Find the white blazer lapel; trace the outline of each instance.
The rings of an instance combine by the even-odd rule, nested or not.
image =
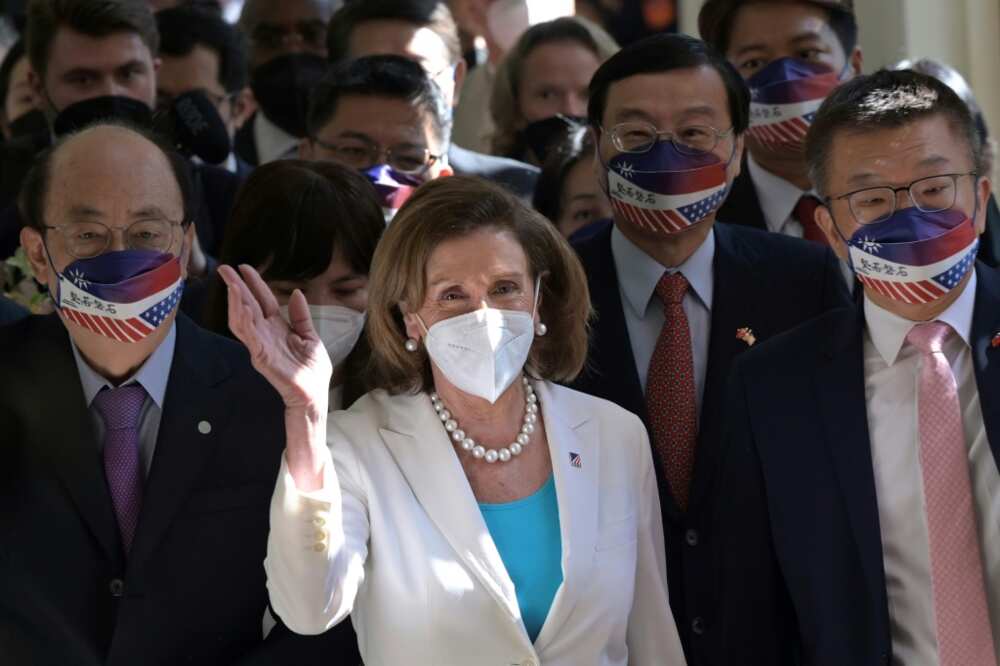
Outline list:
[[[514,587],[480,512],[477,502],[451,442],[426,396],[420,393],[379,432],[422,507],[460,558],[507,613],[520,624],[520,612]]]
[[[536,650],[540,653],[555,636],[572,612],[580,590],[586,589],[593,565],[598,526],[599,484],[599,456],[596,424],[589,421],[589,415],[575,412],[560,404],[554,394],[545,383],[537,383],[536,387],[551,455],[556,488],[562,545],[563,582],[558,590],[541,631],[535,642]]]

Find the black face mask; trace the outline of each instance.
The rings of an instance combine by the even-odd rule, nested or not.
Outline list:
[[[565,116],[561,114],[532,122],[525,126],[519,133],[520,142],[524,148],[531,150],[537,158],[540,164],[544,164],[551,151],[560,144],[573,132],[586,124],[586,119],[573,116]]]
[[[328,69],[328,62],[323,57],[308,53],[294,53],[277,57],[255,68],[251,74],[251,89],[265,117],[287,133],[299,138],[305,137],[306,132],[306,116],[310,91],[320,80]]]
[[[160,109],[155,113],[153,123],[156,130],[171,140],[180,153],[188,157],[195,156],[209,164],[220,164],[226,160],[232,150],[228,130],[214,103],[200,90],[193,90],[176,96],[169,105]]]
[[[121,96],[102,96],[88,99],[69,105],[58,114],[53,123],[53,130],[57,137],[82,129],[98,121],[109,119],[122,120],[143,128],[152,127],[152,110],[144,103],[133,98]]]
[[[39,110],[35,109],[23,114],[12,121],[9,125],[9,130],[12,138],[41,135],[48,136],[49,131],[49,127],[47,119],[44,113]]]

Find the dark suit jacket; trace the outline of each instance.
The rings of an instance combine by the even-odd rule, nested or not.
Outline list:
[[[813,666],[883,666],[891,662],[890,626],[876,492],[868,428],[863,361],[863,312],[861,306],[839,309],[758,347],[737,362],[729,389],[721,494],[725,499],[720,515],[724,544],[721,553],[723,663],[750,666],[808,665]],[[979,263],[972,337],[972,355],[985,426],[995,460],[1000,462],[1000,350],[989,345],[1000,324],[1000,273]]]
[[[448,153],[449,164],[456,174],[478,176],[502,185],[521,198],[530,202],[533,196],[537,180],[540,172],[538,168],[513,159],[474,152],[452,143]]]
[[[662,475],[662,462],[654,449],[660,484],[666,542],[668,577],[672,607],[690,664],[715,664],[709,652],[717,642],[714,629],[715,610],[713,573],[708,561],[716,543],[712,519],[717,493],[715,482],[726,383],[733,361],[749,347],[735,336],[738,328],[750,327],[758,340],[766,340],[832,308],[849,302],[838,264],[829,249],[805,241],[717,223],[713,302],[708,362],[692,486],[687,514],[680,512]],[[592,331],[588,367],[574,384],[574,388],[614,402],[640,416],[648,424],[645,400],[639,381],[629,339],[611,247],[611,224],[575,245],[587,273],[591,297],[598,317]]]
[[[259,166],[259,159],[253,133],[253,129],[256,112],[236,131],[233,141],[233,149],[238,159],[253,167]]]
[[[744,158],[740,175],[734,181],[730,192],[718,213],[718,218],[732,224],[751,227],[765,231],[768,229],[756,188],[752,180],[745,156]],[[991,196],[988,203],[986,227],[982,236],[977,258],[991,267],[1000,267],[1000,211],[995,196]]]
[[[0,469],[0,650],[4,663],[41,665],[194,664],[210,666],[240,663],[266,664],[339,663],[330,636],[302,638],[279,626],[262,641],[262,618],[268,603],[263,562],[267,542],[269,505],[284,443],[283,408],[277,395],[254,370],[241,346],[198,328],[183,316],[177,317],[177,337],[153,463],[146,481],[138,528],[128,560],[123,554],[100,453],[66,331],[59,318],[34,316],[0,330],[0,455],[4,462]],[[339,662],[356,666],[356,658]]]
[[[5,296],[0,295],[0,325],[5,325],[15,322],[28,316],[30,312]]]

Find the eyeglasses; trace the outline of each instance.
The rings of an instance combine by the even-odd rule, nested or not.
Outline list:
[[[317,19],[296,22],[292,28],[276,24],[264,23],[258,24],[251,33],[251,40],[254,46],[272,50],[279,50],[289,47],[297,39],[304,45],[312,49],[319,50],[325,49],[327,26],[323,21]]]
[[[648,152],[661,137],[667,137],[680,153],[692,155],[713,151],[720,141],[733,133],[733,127],[722,132],[708,125],[693,125],[683,126],[672,132],[659,131],[653,124],[641,121],[618,123],[607,131],[615,148],[621,152],[639,154]]]
[[[906,190],[913,205],[923,212],[936,212],[952,208],[956,202],[958,179],[967,176],[979,176],[975,171],[966,173],[946,174],[918,179],[906,186],[893,188],[888,186],[867,188],[832,197],[827,197],[825,201],[829,207],[832,201],[847,200],[851,211],[858,224],[865,225],[877,223],[888,219],[897,209],[897,194]]]
[[[123,234],[124,245],[129,249],[146,250],[165,252],[172,246],[174,238],[174,230],[182,225],[162,218],[139,219],[124,227],[111,227],[99,222],[75,222],[57,226],[45,225],[45,229],[57,231],[63,238],[67,252],[76,259],[94,258],[105,252],[112,244],[114,230],[120,230]]]
[[[409,175],[422,176],[442,156],[433,154],[425,147],[406,145],[392,147],[382,150],[377,144],[359,139],[347,139],[335,142],[325,141],[313,136],[312,141],[331,153],[337,161],[356,169],[363,170],[381,163],[384,154],[386,164],[398,171]]]

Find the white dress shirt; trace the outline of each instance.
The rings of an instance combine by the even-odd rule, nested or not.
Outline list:
[[[516,590],[487,527],[460,460],[426,393],[390,395],[382,390],[373,391],[329,419],[329,453],[324,465],[322,491],[299,493],[283,459],[271,508],[267,557],[264,563],[272,608],[288,627],[299,633],[318,634],[350,615],[366,666],[430,665],[439,666],[683,666],[685,661],[669,604],[662,523],[654,468],[646,430],[636,416],[611,403],[547,382],[534,383],[549,449],[559,508],[563,579],[539,635],[532,641],[522,621]]]
[[[665,272],[683,274],[690,286],[683,299],[682,306],[688,321],[691,337],[697,404],[700,413],[706,378],[714,276],[715,237],[712,229],[703,242],[687,260],[678,267],[666,268],[629,241],[616,227],[612,230],[611,247],[616,270],[627,328],[641,387],[645,392],[649,365],[665,319],[663,303],[655,293],[655,287]]]
[[[295,156],[299,145],[299,139],[289,134],[267,119],[263,112],[259,112],[254,115],[253,134],[254,142],[257,150],[258,164],[262,165],[280,159],[287,159]]]
[[[176,324],[172,322],[168,333],[160,344],[133,375],[119,386],[138,383],[145,389],[147,396],[140,412],[139,445],[139,452],[144,474],[148,475],[153,460],[166,390],[173,359],[176,341]],[[78,370],[85,399],[95,430],[96,439],[103,452],[105,428],[104,420],[92,403],[97,394],[105,387],[114,388],[115,386],[92,368],[82,356],[71,338],[71,346]]]
[[[900,317],[872,303],[866,296],[864,304],[866,323],[864,358],[867,408],[891,627],[894,664],[910,666],[938,666],[938,661],[928,531],[919,448],[917,401],[921,352],[904,341],[915,322]],[[973,274],[960,296],[937,320],[949,324],[955,332],[947,339],[943,350],[952,368],[957,383],[970,469],[970,475],[996,652],[1000,656],[1000,478],[983,422],[970,345],[977,276]]]

